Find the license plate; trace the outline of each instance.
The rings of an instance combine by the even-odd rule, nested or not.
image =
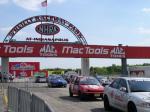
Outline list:
[[[46,79],[40,79],[40,81],[46,81]]]
[[[94,96],[96,96],[97,97],[101,95],[99,94],[94,94]]]

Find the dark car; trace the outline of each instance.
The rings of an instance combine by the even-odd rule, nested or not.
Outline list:
[[[46,77],[44,76],[38,76],[35,78],[35,82],[38,83],[46,83]]]
[[[64,77],[60,76],[50,76],[52,77],[48,78],[48,82],[46,83],[48,83],[48,87],[67,87],[67,81],[62,78]]]
[[[100,84],[96,78],[88,76],[77,76],[71,84],[70,82],[69,89],[69,94],[71,98],[73,95],[78,95],[80,99],[81,100],[85,99],[86,96],[97,97],[95,98],[99,97],[103,98],[104,87]]]
[[[0,71],[0,81],[1,83],[3,79],[3,82],[8,82],[9,79],[10,81],[9,75],[7,74],[2,74]]]

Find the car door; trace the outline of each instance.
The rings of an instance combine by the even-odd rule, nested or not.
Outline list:
[[[109,86],[108,96],[109,102],[111,106],[115,106],[115,101],[114,97],[115,99],[115,94],[117,91],[119,85],[120,79],[118,78],[119,79],[115,79]]]
[[[125,79],[121,79],[119,83],[119,85],[115,93],[114,97],[115,107],[121,110],[125,110],[126,108],[128,97],[127,99],[128,95],[128,92],[127,83]]]
[[[78,94],[79,88],[79,83],[80,79],[78,78],[76,78],[76,79],[73,86],[73,92],[74,94]]]

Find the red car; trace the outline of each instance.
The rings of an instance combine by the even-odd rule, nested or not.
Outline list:
[[[78,95],[80,99],[81,100],[85,99],[86,96],[99,97],[103,98],[104,87],[101,85],[100,84],[98,80],[96,78],[88,76],[79,76],[75,77],[73,81],[70,83],[69,88],[69,93],[70,97],[73,97],[73,95]]]

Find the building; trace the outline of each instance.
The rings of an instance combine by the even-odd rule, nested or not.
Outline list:
[[[129,76],[142,77],[150,77],[150,66],[131,66],[133,67],[128,67],[128,72]]]

